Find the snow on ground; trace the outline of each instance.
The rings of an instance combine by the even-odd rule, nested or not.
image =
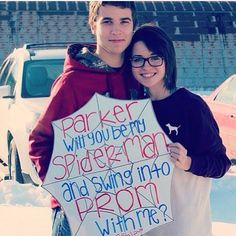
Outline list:
[[[0,225],[1,231],[0,235],[5,236],[51,236],[51,209],[48,207],[43,207],[25,206],[19,205],[15,206],[11,205],[0,205]]]
[[[51,236],[51,210],[49,206],[50,202],[50,196],[45,190],[40,187],[35,187],[30,184],[26,184],[22,185],[12,181],[2,181],[0,184],[0,231],[0,235],[7,236]]]
[[[0,234],[4,236],[51,236],[51,209],[49,208],[50,196],[45,190],[39,187],[35,187],[30,184],[21,185],[12,181],[1,181],[0,184]],[[224,178],[213,180],[211,196],[213,227],[214,236],[235,236],[236,228],[236,167],[230,171]]]

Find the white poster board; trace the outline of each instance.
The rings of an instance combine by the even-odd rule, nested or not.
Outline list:
[[[67,216],[73,236],[111,236],[134,235],[139,236],[152,229],[172,221],[172,215],[170,201],[170,193],[171,181],[174,167],[170,159],[167,144],[171,142],[157,123],[150,99],[138,100],[120,100],[108,98],[96,93],[87,104],[78,111],[62,119],[53,122],[54,136],[54,148],[49,168],[43,186],[48,191],[59,201]]]

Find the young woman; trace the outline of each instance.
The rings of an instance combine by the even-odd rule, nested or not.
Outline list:
[[[220,178],[226,173],[231,164],[225,152],[225,148],[219,135],[218,127],[209,108],[200,96],[192,93],[184,88],[176,88],[176,81],[177,77],[175,51],[173,43],[165,32],[161,29],[155,26],[143,26],[135,32],[128,50],[127,55],[129,59],[131,71],[135,79],[132,84],[138,83],[132,89],[136,89],[139,98],[150,97],[157,120],[162,128],[172,141],[173,143],[169,145],[172,160],[176,166],[173,177],[171,197],[172,199],[172,209],[174,221],[151,231],[144,235],[149,236],[212,236],[210,209],[210,198],[211,178]]]

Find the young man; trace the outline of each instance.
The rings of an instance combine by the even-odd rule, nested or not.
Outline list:
[[[29,152],[31,159],[34,163],[41,179],[44,180],[49,165],[53,147],[53,141],[54,137],[51,122],[60,119],[73,113],[87,103],[96,92],[110,97],[121,99],[127,98],[122,67],[124,59],[124,52],[131,40],[133,30],[135,26],[135,9],[134,2],[91,1],[89,4],[89,24],[92,32],[95,36],[97,41],[96,46],[76,44],[69,46],[65,61],[63,73],[57,78],[53,85],[49,102],[31,133],[29,138],[30,144]],[[51,206],[53,210],[53,222],[52,235],[68,236],[71,234],[68,222],[60,205],[53,197],[51,201]]]

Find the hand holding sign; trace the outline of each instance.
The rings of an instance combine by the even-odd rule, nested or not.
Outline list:
[[[48,190],[59,201],[66,213],[73,235],[95,236],[121,236],[125,233],[141,235],[156,227],[172,221],[172,216],[170,204],[170,188],[173,168],[167,146],[170,142],[156,121],[149,99],[133,101],[120,100],[112,99],[95,94],[91,100],[81,109],[67,117],[53,122],[53,126],[55,135],[54,148],[48,172],[42,187]]]

